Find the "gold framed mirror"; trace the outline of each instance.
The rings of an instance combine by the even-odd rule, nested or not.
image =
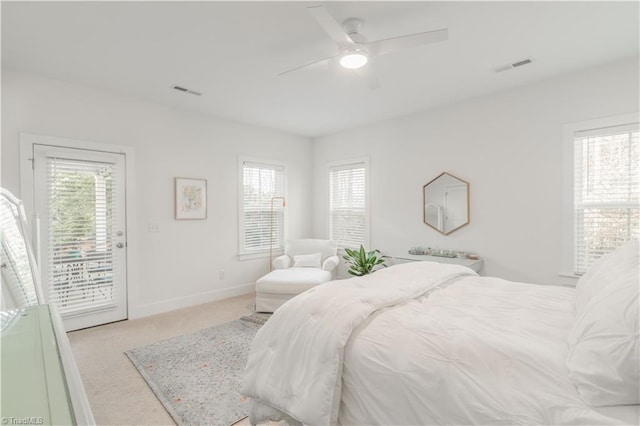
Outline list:
[[[469,197],[469,183],[457,177],[445,172],[444,172],[423,186],[423,220],[425,224],[445,235],[447,235],[459,229],[468,224],[470,220]]]

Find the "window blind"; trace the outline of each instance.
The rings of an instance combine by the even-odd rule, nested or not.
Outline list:
[[[356,247],[367,244],[367,220],[366,179],[366,166],[364,162],[335,166],[331,166],[329,171],[330,197],[330,238],[338,242],[341,246]]]
[[[114,260],[114,252],[113,229],[120,229],[116,217],[112,213],[116,208],[115,188],[122,183],[117,180],[113,164],[60,158],[48,157],[47,161],[48,221],[48,270],[49,302],[56,304],[61,315],[99,310],[115,305],[117,287],[114,288],[113,278],[120,266]]]
[[[284,215],[283,200],[273,197],[284,197],[284,167],[280,165],[242,161],[242,169],[242,217],[241,234],[242,252],[247,253],[263,251],[269,249],[273,237],[273,249],[281,249],[284,245]]]
[[[574,136],[574,173],[575,255],[574,264],[575,274],[583,275],[596,260],[632,239],[638,239],[640,231],[640,139],[637,124],[576,132]]]

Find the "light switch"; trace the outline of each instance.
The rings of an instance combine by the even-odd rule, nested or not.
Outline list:
[[[156,222],[150,222],[148,228],[149,232],[152,233],[159,233],[160,231],[160,224]]]

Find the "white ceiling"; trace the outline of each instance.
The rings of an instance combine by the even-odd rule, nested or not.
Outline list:
[[[312,137],[320,136],[471,97],[486,94],[629,57],[639,55],[639,2],[323,2],[259,2],[2,2],[2,69],[22,70],[113,91],[177,107]],[[450,40],[374,58],[370,63],[381,87],[372,91],[361,77],[335,67],[305,70],[279,77],[278,72],[337,53],[335,44],[305,9],[320,3],[339,21],[352,17],[364,19],[363,33],[369,41],[448,27]],[[527,57],[535,59],[532,65],[497,74],[493,68]],[[204,93],[201,97],[180,93],[170,88],[174,83]]]

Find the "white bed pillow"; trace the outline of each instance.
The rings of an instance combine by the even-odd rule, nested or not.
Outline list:
[[[294,267],[304,267],[321,268],[321,252],[307,255],[294,255]]]
[[[637,242],[632,242],[601,259],[578,281],[576,291],[576,318],[568,337],[569,350],[567,362],[570,377],[585,402],[593,406],[640,404],[640,374],[639,361],[640,353],[638,344],[639,324],[639,251]]]
[[[604,291],[604,288],[614,282],[612,275],[612,269],[617,267],[615,265],[623,260],[619,258],[620,253],[633,254],[629,252],[633,247],[628,244],[610,253],[599,258],[578,281],[576,287],[576,295],[575,308],[574,312],[577,318],[583,313],[589,303],[599,292]]]

